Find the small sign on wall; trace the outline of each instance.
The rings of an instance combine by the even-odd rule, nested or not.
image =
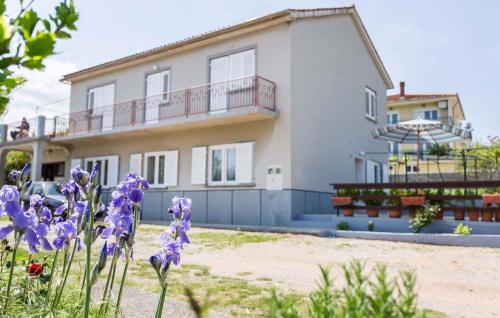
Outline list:
[[[270,165],[266,167],[267,171],[267,180],[266,189],[269,190],[282,190],[283,188],[283,180],[282,176],[283,170],[283,166],[281,165]]]

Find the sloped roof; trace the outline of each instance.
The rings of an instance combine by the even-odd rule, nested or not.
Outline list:
[[[392,95],[388,95],[387,98],[388,103],[394,103],[405,102],[423,100],[427,100],[440,98],[456,96],[458,94],[454,93],[440,93],[442,94],[436,93],[417,94],[413,94],[409,93],[411,94],[406,94],[404,95],[404,99],[401,99],[401,95],[399,94]]]
[[[306,9],[287,9],[245,21],[234,25],[230,25],[177,41],[144,51],[106,62],[65,75],[62,80],[68,82],[75,81],[90,76],[124,67],[132,63],[144,61],[150,58],[163,54],[174,53],[182,48],[187,49],[201,45],[208,40],[226,39],[231,33],[241,34],[246,29],[250,32],[262,28],[281,23],[288,22],[299,19],[325,16],[344,15],[350,15],[364,43],[385,84],[388,89],[393,88],[393,83],[364,26],[354,6],[345,7]]]

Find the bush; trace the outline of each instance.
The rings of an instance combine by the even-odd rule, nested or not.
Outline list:
[[[368,227],[368,231],[373,231],[375,227],[375,224],[371,221],[369,221],[368,224],[367,229]]]
[[[430,205],[425,207],[417,209],[417,213],[414,219],[410,221],[410,226],[414,231],[414,233],[420,233],[422,229],[423,229],[431,224],[435,216],[438,212],[441,206],[437,205]]]
[[[454,231],[454,234],[462,235],[463,236],[467,236],[471,234],[472,230],[472,228],[468,226],[463,224],[464,223],[461,223],[457,225]]]
[[[349,226],[348,222],[344,221],[339,222],[336,226],[336,229],[339,230],[349,230]]]
[[[426,316],[417,309],[417,295],[414,290],[416,280],[415,275],[410,272],[404,272],[394,279],[389,279],[386,266],[377,266],[373,273],[374,278],[370,279],[370,274],[365,273],[364,264],[358,261],[343,266],[343,273],[346,286],[338,291],[333,290],[332,281],[330,274],[330,270],[320,267],[321,273],[321,281],[317,289],[309,295],[308,315],[300,315],[300,317],[319,318],[370,317],[384,317],[399,318],[422,317]],[[270,300],[268,317],[277,318],[294,318],[299,316],[295,303],[286,302],[274,293]]]

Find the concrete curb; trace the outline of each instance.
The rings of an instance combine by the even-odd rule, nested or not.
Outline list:
[[[278,233],[291,234],[298,234],[315,236],[324,237],[331,237],[335,236],[335,230],[316,228],[301,228],[287,227],[265,226],[239,225],[212,224],[200,223],[192,223],[192,226],[195,227],[212,229],[231,230],[239,231],[258,232]],[[152,221],[141,221],[141,224],[160,225],[170,225],[170,222]]]
[[[450,234],[406,233],[369,232],[367,231],[344,231],[338,230],[336,233],[336,237],[343,238],[348,238],[372,240],[377,240],[412,243],[455,246],[474,247],[483,247],[500,248],[500,235],[476,235],[462,236],[454,234]]]

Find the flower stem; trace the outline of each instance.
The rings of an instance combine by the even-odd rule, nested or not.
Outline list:
[[[129,257],[130,256],[126,255],[125,267],[124,268],[119,290],[116,306],[115,311],[115,318],[117,318],[119,314],[120,310],[120,304],[124,287],[125,281],[129,263]]]
[[[46,309],[50,296],[51,289],[54,275],[55,275],[55,268],[56,268],[59,251],[59,249],[56,250],[56,251],[52,262],[50,276],[46,294],[45,299],[44,309]]]
[[[20,240],[17,236],[17,234],[15,234],[15,246],[12,252],[11,263],[11,265],[9,271],[9,276],[7,286],[6,297],[4,307],[2,312],[4,313],[6,312],[9,299],[12,281],[13,275],[13,271],[15,266],[16,254],[17,250]]]
[[[116,271],[116,267],[117,255],[118,248],[116,245],[115,248],[113,252],[113,256],[111,264],[109,271],[105,288],[102,299],[102,303],[100,307],[99,314],[99,315],[103,315],[102,311],[104,310],[104,316],[107,311],[107,304],[106,299],[111,296],[109,295],[108,294],[108,290],[110,295],[112,289],[115,275]]]
[[[166,294],[167,287],[166,283],[165,285],[162,284],[161,294],[160,295],[156,313],[155,318],[161,318],[163,310]]]
[[[84,318],[89,318],[91,295],[91,274],[90,276],[91,270],[91,250],[93,230],[94,216],[92,199],[91,197],[89,204],[89,218],[87,226],[86,249],[86,290],[86,294],[84,308]]]
[[[77,247],[77,241],[75,240],[73,248],[71,255],[67,261],[66,262],[66,268],[62,275],[64,275],[61,287],[60,287],[52,306],[52,309],[55,309],[62,295],[67,279],[68,278],[71,266]]]

